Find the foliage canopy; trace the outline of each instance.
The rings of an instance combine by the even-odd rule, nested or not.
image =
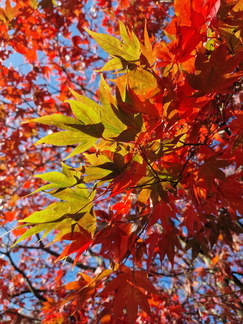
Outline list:
[[[15,68],[2,66],[2,74],[11,78],[3,81],[5,101],[12,111],[9,116],[24,118],[23,129],[14,131],[3,145],[2,169],[4,173],[3,196],[11,195],[10,203],[6,203],[3,213],[7,224],[14,219],[20,222],[13,232],[15,242],[2,238],[3,254],[28,287],[12,293],[11,298],[19,297],[29,291],[36,300],[30,303],[40,306],[41,314],[37,315],[34,310],[19,315],[16,307],[5,303],[1,315],[12,323],[19,317],[23,323],[35,320],[44,323],[211,323],[219,322],[242,323],[242,270],[243,196],[242,177],[243,115],[242,108],[243,6],[241,2],[228,0],[176,0],[172,3],[145,1],[132,2],[122,1],[112,14],[108,5],[101,19],[107,33],[101,33],[97,26],[90,26],[83,15],[82,2],[71,6],[68,0],[62,4],[46,1],[17,2],[13,8],[7,0],[0,17],[6,37],[3,41],[25,57],[29,65],[35,67],[14,86],[19,75]],[[25,259],[35,249],[53,256],[52,263],[47,267],[42,255],[38,257],[41,266],[52,269],[47,280],[45,270],[31,280],[22,266],[17,266],[12,256],[13,250],[21,251],[26,250]],[[21,175],[25,180],[22,193],[17,196],[13,191],[7,192],[8,170],[4,168],[7,153],[11,151],[10,157],[24,150],[25,159],[21,164],[31,172]],[[57,85],[58,98],[54,99],[49,91],[52,84],[43,86],[39,74],[47,76],[59,74]],[[99,87],[97,91],[84,82],[81,69],[99,75]],[[110,56],[102,65],[92,50],[95,46],[91,38]],[[60,260],[66,260],[81,270],[73,280],[68,282],[64,275],[72,269]],[[60,29],[64,38],[71,40],[72,44],[57,48]],[[33,99],[38,111],[25,108],[35,88]],[[16,203],[17,198],[31,192],[35,194],[23,199],[27,204]],[[80,36],[72,33],[72,23],[76,19]],[[48,57],[42,62],[37,51],[44,52]],[[37,128],[40,134],[47,130],[47,135],[37,139]],[[49,25],[54,16],[56,26],[52,30]],[[45,40],[48,36],[53,48],[47,47]],[[105,1],[96,1],[98,6],[105,6]],[[19,168],[15,160],[11,160],[14,169]],[[7,261],[3,259],[1,267],[7,267]],[[6,113],[3,107],[2,118],[6,120]],[[21,213],[12,212],[14,205]],[[26,97],[22,102],[20,96],[23,92]],[[36,180],[29,178],[34,171]],[[37,148],[28,145],[34,141]],[[42,34],[43,47],[39,41]],[[32,241],[36,235],[38,243]],[[42,282],[38,287],[38,276]],[[44,279],[48,282],[45,290]]]

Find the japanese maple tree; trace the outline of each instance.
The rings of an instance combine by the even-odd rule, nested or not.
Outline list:
[[[243,207],[242,165],[243,157],[242,65],[243,49],[243,3],[235,0],[182,0],[156,2],[147,0],[137,1],[30,1],[5,1],[0,13],[2,103],[0,113],[3,132],[2,151],[0,158],[2,201],[1,220],[4,235],[1,239],[1,271],[0,278],[2,287],[0,317],[6,323],[173,323],[243,323],[243,263],[242,259]],[[13,53],[21,53],[21,67],[7,66],[6,62],[11,61]]]

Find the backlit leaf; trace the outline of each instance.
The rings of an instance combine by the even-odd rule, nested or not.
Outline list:
[[[112,36],[106,34],[98,33],[92,31],[86,28],[84,28],[86,31],[88,33],[94,38],[101,48],[102,48],[108,53],[113,56],[118,57],[120,57],[127,61],[136,61],[139,59],[140,55],[140,47],[139,49],[135,43],[135,47],[131,47],[131,45],[127,44]]]
[[[91,136],[86,134],[79,131],[63,131],[61,132],[53,133],[46,136],[36,142],[35,145],[44,144],[42,143],[49,144],[60,146],[78,144],[84,140],[85,144],[84,148],[86,148],[89,142],[87,142],[91,137]]]

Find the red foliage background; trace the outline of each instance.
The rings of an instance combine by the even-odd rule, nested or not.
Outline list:
[[[0,279],[1,285],[0,319],[5,323],[152,323],[214,323],[218,322],[241,323],[243,311],[242,300],[242,218],[243,212],[242,163],[243,159],[242,146],[242,50],[242,3],[235,1],[225,0],[157,2],[148,0],[120,1],[55,1],[47,0],[11,1],[5,0],[0,9],[0,77],[1,96],[0,113],[1,135],[0,170],[1,228],[4,235],[1,239]],[[73,148],[65,146],[58,148],[48,145],[33,146],[36,141],[56,129],[42,124],[27,123],[20,126],[20,122],[55,113],[71,114],[69,105],[63,101],[72,97],[70,88],[95,100],[99,98],[97,71],[107,62],[107,57],[83,28],[120,37],[118,18],[131,27],[138,38],[146,47],[138,64],[133,62],[128,66],[130,81],[127,91],[128,100],[122,100],[125,77],[105,72],[107,79],[112,78],[115,84],[120,109],[128,115],[140,114],[145,128],[130,144],[143,159],[143,163],[133,160],[132,152],[114,152],[100,149],[100,153],[110,159],[119,170],[110,183],[101,200],[95,205],[98,227],[92,242],[85,232],[68,251],[67,240],[75,240],[69,234],[50,246],[55,233],[41,240],[39,233],[10,248],[25,230],[21,227],[9,232],[16,226],[16,222],[45,207],[52,201],[49,196],[42,194],[24,197],[43,183],[33,175],[59,169],[59,163]],[[144,92],[135,90],[139,80],[131,75],[140,69],[150,73],[157,82],[156,86],[147,87]],[[154,179],[166,174],[166,181],[154,184],[147,191],[140,183],[149,169]],[[83,253],[74,261],[70,254],[81,247]],[[79,156],[72,159],[74,165],[80,162]],[[67,255],[66,262],[55,260]],[[147,40],[144,33],[145,25],[148,31]]]

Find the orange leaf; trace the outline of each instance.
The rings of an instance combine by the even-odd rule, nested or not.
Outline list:
[[[6,220],[10,222],[14,220],[16,213],[17,212],[5,212],[4,215],[5,213]]]

